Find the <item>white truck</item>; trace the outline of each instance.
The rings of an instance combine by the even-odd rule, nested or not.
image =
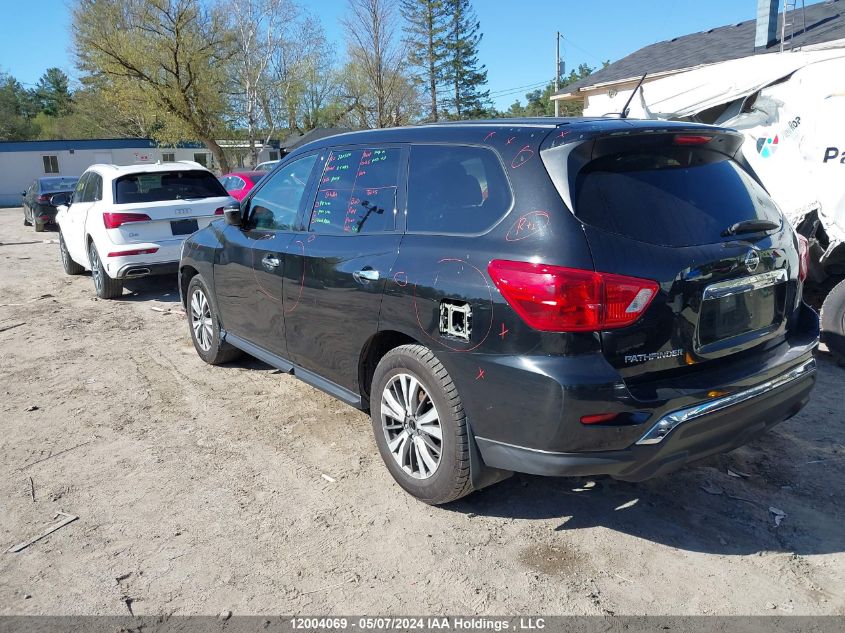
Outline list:
[[[754,56],[704,66],[677,74],[645,81],[631,99],[627,117],[699,121],[737,129],[746,136],[743,153],[748,163],[797,230],[809,240],[811,261],[805,299],[821,311],[822,340],[841,363],[845,363],[845,48],[813,51],[792,51]],[[598,100],[592,100],[584,115],[605,115],[608,104]]]

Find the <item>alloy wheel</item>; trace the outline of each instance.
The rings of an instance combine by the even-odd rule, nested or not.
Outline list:
[[[382,428],[390,454],[403,471],[414,479],[426,479],[434,475],[441,461],[442,451],[442,429],[438,411],[429,393],[418,379],[406,373],[401,373],[392,377],[383,390],[381,401],[381,418]]]
[[[196,288],[192,294],[190,309],[191,325],[194,333],[195,339],[202,350],[207,352],[211,348],[213,337],[212,320],[209,303],[202,289]]]
[[[103,280],[102,279],[102,272],[100,263],[96,248],[92,242],[89,247],[89,258],[91,267],[92,277],[97,291],[100,292],[102,287]]]

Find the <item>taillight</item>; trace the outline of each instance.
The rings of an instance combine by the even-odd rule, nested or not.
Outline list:
[[[152,254],[157,252],[159,248],[155,247],[154,248],[138,249],[124,251],[112,252],[107,253],[107,257],[119,257],[137,255],[148,254]]]
[[[607,273],[524,262],[492,260],[487,268],[491,278],[510,305],[529,326],[538,330],[561,332],[596,331],[625,327],[635,322],[645,311],[657,293],[658,284],[654,281]]]
[[[103,215],[104,224],[107,229],[112,229],[120,227],[123,224],[135,222],[150,221],[151,219],[148,215],[139,213],[117,213],[105,212]]]
[[[222,207],[215,209],[214,215],[224,215],[224,208]]]
[[[702,145],[710,142],[713,137],[704,135],[675,135],[674,140],[674,145],[691,146]]]
[[[809,243],[807,238],[799,234],[797,235],[798,241],[799,263],[799,281],[803,282],[807,278],[809,267]]]
[[[51,196],[43,194],[42,194],[37,197],[37,202],[43,204],[49,203]]]

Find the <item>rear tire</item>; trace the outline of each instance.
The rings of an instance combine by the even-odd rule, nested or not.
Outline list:
[[[825,343],[840,365],[845,365],[845,279],[839,283],[827,294],[822,305],[820,314],[821,328],[821,340]]]
[[[199,356],[208,364],[217,365],[232,361],[241,356],[242,352],[231,345],[221,341],[219,318],[208,288],[203,280],[199,275],[195,275],[189,282],[186,298],[186,315],[192,341]]]
[[[84,267],[75,262],[70,255],[61,231],[59,233],[59,247],[63,268],[66,274],[71,275],[78,275],[84,272]]]
[[[37,221],[38,220],[33,220],[33,224],[35,232],[42,232],[46,229],[44,224]]]
[[[465,415],[459,394],[447,371],[430,350],[422,345],[403,345],[388,352],[380,361],[373,376],[371,392],[371,419],[378,449],[390,473],[402,488],[417,499],[432,505],[445,504],[473,492],[470,474],[470,445]]]
[[[123,284],[121,280],[111,278],[106,271],[104,266],[98,255],[96,247],[92,239],[89,243],[89,258],[96,294],[100,299],[110,299],[119,298],[123,292]]]

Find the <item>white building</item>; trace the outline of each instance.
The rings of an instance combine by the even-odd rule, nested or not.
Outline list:
[[[193,160],[214,170],[216,166],[211,152],[201,144],[181,144],[176,147],[160,147],[148,139],[90,139],[86,140],[9,141],[0,142],[0,206],[18,206],[21,201],[21,193],[37,178],[54,175],[73,177],[79,177],[90,164],[100,163],[122,165],[152,163],[158,161]],[[279,159],[279,152],[277,141],[273,146],[263,147],[259,155],[259,161]],[[242,165],[239,148],[231,148],[221,141],[228,154],[235,149],[234,165]]]

